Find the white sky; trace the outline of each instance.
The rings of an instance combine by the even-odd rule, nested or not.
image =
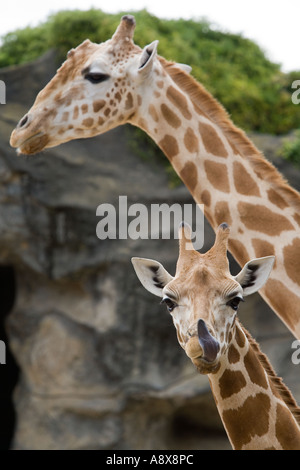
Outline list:
[[[235,33],[241,33],[245,36],[256,41],[272,61],[282,64],[283,71],[300,70],[300,0],[239,0],[186,0],[182,1],[160,0],[111,0],[107,1],[99,0],[13,0],[3,2],[0,18],[0,36],[12,30],[30,25],[34,26],[46,19],[49,14],[64,9],[79,9],[86,10],[92,7],[99,8],[108,13],[116,13],[121,11],[138,10],[145,8],[151,13],[162,18],[192,18],[197,19],[204,17],[228,31]]]

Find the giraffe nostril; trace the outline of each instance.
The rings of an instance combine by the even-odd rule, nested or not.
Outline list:
[[[28,122],[28,114],[26,114],[19,122],[19,127],[24,127]]]

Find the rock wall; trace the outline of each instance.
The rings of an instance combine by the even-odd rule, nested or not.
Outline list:
[[[0,264],[13,268],[16,280],[15,301],[6,323],[9,346],[21,371],[13,395],[16,420],[11,448],[16,449],[230,449],[212,397],[207,377],[198,375],[178,344],[171,318],[155,299],[140,286],[130,263],[131,255],[158,259],[173,273],[177,256],[177,240],[99,240],[96,235],[96,207],[105,202],[118,206],[119,195],[127,195],[129,204],[140,202],[148,206],[152,203],[193,203],[185,187],[169,188],[167,174],[158,163],[147,163],[132,153],[127,142],[130,128],[122,127],[94,139],[74,141],[31,157],[18,156],[8,143],[11,131],[31,105],[37,93],[56,72],[55,55],[50,52],[35,63],[1,70],[0,77],[7,85],[7,104],[0,106]],[[291,363],[291,343],[293,338],[259,296],[252,296],[241,310],[240,319],[261,344],[279,374],[283,376],[299,401],[300,391],[299,368]],[[212,230],[205,224],[205,250],[213,243]],[[291,172],[299,186],[299,173]]]

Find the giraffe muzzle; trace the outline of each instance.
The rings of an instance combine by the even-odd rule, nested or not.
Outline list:
[[[51,140],[49,134],[44,129],[43,124],[43,120],[51,118],[54,112],[52,108],[44,112],[43,116],[29,112],[23,116],[16,127],[12,132],[10,139],[10,143],[11,147],[16,148],[18,154],[34,154],[39,152],[47,146]]]
[[[204,320],[199,319],[197,323],[197,327],[195,324],[190,330],[189,336],[190,337],[186,344],[185,349],[187,355],[193,361],[201,361],[207,364],[212,364],[216,361],[220,347],[219,343],[212,335],[209,331],[206,324]]]
[[[205,322],[201,319],[199,319],[197,324],[198,340],[203,352],[202,359],[209,363],[213,363],[216,359],[220,348],[219,342],[212,336],[208,330]]]
[[[44,149],[49,141],[49,136],[40,132],[38,132],[25,139],[18,139],[16,135],[13,132],[10,142],[11,146],[17,149],[17,154],[28,154],[26,155],[33,154],[39,152]]]
[[[27,113],[20,121],[16,128],[13,131],[10,138],[10,145],[17,149],[17,154],[33,154],[38,152],[45,148],[49,141],[48,135],[43,132],[38,125],[32,122],[32,117]]]

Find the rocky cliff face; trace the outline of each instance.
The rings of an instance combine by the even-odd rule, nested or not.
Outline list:
[[[159,259],[173,273],[177,256],[177,240],[99,240],[96,235],[96,207],[103,202],[118,205],[119,195],[127,195],[128,204],[140,202],[148,206],[152,203],[193,203],[184,186],[170,190],[166,173],[157,163],[146,163],[132,153],[128,145],[128,129],[123,127],[93,139],[75,141],[31,157],[18,157],[8,144],[11,131],[31,105],[37,93],[54,74],[56,67],[54,54],[49,54],[32,64],[1,70],[0,78],[5,81],[7,89],[6,105],[0,107],[0,265],[14,273],[14,303],[6,322],[7,341],[20,371],[13,398],[16,420],[11,447],[17,449],[220,449],[230,448],[215,407],[206,377],[198,375],[178,344],[171,318],[155,299],[140,286],[130,263],[131,255]],[[258,340],[279,374],[283,376],[299,402],[300,392],[299,370],[291,361],[291,343],[293,338],[260,298],[256,295],[241,310],[240,319]],[[212,230],[205,224],[205,250],[213,241]],[[300,176],[293,168],[294,185],[300,184]],[[10,367],[8,362],[0,372]]]

